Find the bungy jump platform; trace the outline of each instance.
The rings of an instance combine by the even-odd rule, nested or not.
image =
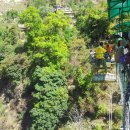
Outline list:
[[[95,74],[93,78],[93,81],[96,82],[116,82],[116,78],[117,80],[116,75],[116,74],[111,73],[107,73],[105,74]]]

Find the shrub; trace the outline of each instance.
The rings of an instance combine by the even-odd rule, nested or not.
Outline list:
[[[6,72],[6,77],[12,80],[16,80],[19,81],[22,75],[21,74],[22,71],[19,65],[18,64],[14,64],[12,65],[7,68],[5,74]]]
[[[122,109],[120,107],[116,107],[116,109],[114,111],[114,116],[115,120],[121,120],[122,118]]]
[[[7,20],[9,20],[14,19],[18,17],[18,12],[16,10],[10,9],[12,10],[7,11],[5,18]]]
[[[106,105],[107,104],[101,103],[98,105],[97,117],[104,116],[106,116],[108,112],[108,109]]]
[[[93,130],[102,130],[102,126],[100,124],[96,124],[96,128]]]
[[[18,39],[19,30],[17,26],[15,25],[11,25],[11,27],[7,27],[5,31],[4,29],[4,33],[3,31],[1,38],[2,36],[2,40],[5,40],[3,41],[9,44],[13,44],[12,45],[17,43]]]

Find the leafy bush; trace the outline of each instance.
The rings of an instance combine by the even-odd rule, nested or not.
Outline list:
[[[122,108],[118,107],[116,107],[116,109],[114,111],[114,119],[117,120],[121,120],[122,118]]]
[[[6,27],[8,26],[4,27],[1,27],[2,25],[0,27],[1,31],[0,32],[0,61],[4,60],[4,58],[6,58],[11,55],[14,55],[14,52],[15,46],[12,45],[17,44],[18,39],[18,35],[19,31],[17,27],[15,26],[17,25],[11,25],[11,27]]]
[[[5,77],[5,70],[14,63],[15,57],[15,52],[14,54],[15,46],[8,44],[4,42],[1,44],[0,45],[0,64],[1,62],[0,67],[0,76],[4,75],[3,76]]]
[[[106,116],[108,112],[108,109],[106,105],[107,104],[101,103],[98,105],[97,117],[99,117]]]
[[[44,130],[48,129],[50,130],[54,130],[56,127],[58,123],[60,118],[62,117],[64,113],[67,108],[67,104],[68,96],[66,87],[66,83],[62,73],[49,67],[41,68],[38,67],[33,75],[34,81],[38,81],[37,82],[35,85],[35,91],[33,95],[34,101],[34,105],[31,111],[32,122],[32,126],[31,129],[34,130]]]
[[[0,99],[0,116],[2,116],[4,114],[5,110],[5,106],[4,106],[2,101]]]
[[[102,126],[100,124],[96,124],[96,128],[93,130],[102,130]]]
[[[29,43],[33,41],[35,37],[39,36],[41,35],[43,30],[42,31],[43,27],[42,20],[40,16],[39,11],[35,8],[30,6],[27,10],[23,11],[20,15],[20,23],[24,24],[28,29],[27,34],[27,39],[28,41],[27,46],[31,47],[30,46],[30,45]]]
[[[92,77],[91,73],[85,74],[82,69],[78,69],[77,72],[76,78],[75,81],[80,88],[81,88],[84,93],[85,90],[89,90],[89,92],[92,86],[91,84],[92,78]]]
[[[22,75],[21,74],[22,71],[19,65],[15,64],[12,65],[7,68],[5,74],[6,72],[6,77],[12,80],[14,80],[19,81]]]
[[[15,10],[12,9],[6,12],[6,14],[5,19],[8,20],[14,19],[18,17],[18,12]]]
[[[2,33],[2,40],[5,40],[3,41],[9,44],[13,44],[12,45],[17,43],[18,39],[18,36],[19,30],[16,25],[12,25],[11,27],[7,27],[6,30],[5,29]]]

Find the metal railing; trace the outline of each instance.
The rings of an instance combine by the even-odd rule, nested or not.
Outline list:
[[[130,85],[128,81],[130,73],[130,65],[123,65],[122,68],[118,69],[119,78],[121,81],[119,84],[121,91],[121,99],[123,102],[123,119],[122,117],[123,121],[123,130],[130,130]],[[122,80],[121,78],[122,76]]]

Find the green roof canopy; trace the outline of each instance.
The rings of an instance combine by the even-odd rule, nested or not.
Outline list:
[[[111,20],[115,18],[117,16],[119,16],[119,24],[116,25],[116,27],[115,25],[113,29],[117,30],[116,34],[117,33],[124,33],[129,31],[130,29],[130,21],[128,21],[122,22],[125,20],[123,20],[125,17],[124,18],[122,14],[127,14],[127,12],[129,16],[130,10],[130,0],[107,0],[108,4],[108,8],[109,20]],[[121,38],[123,36],[122,34]]]
[[[120,16],[121,14],[130,12],[130,0],[108,0],[108,6],[109,18],[110,20],[117,16]]]
[[[125,2],[125,0],[108,0],[109,9],[116,8],[114,7],[121,3]]]

